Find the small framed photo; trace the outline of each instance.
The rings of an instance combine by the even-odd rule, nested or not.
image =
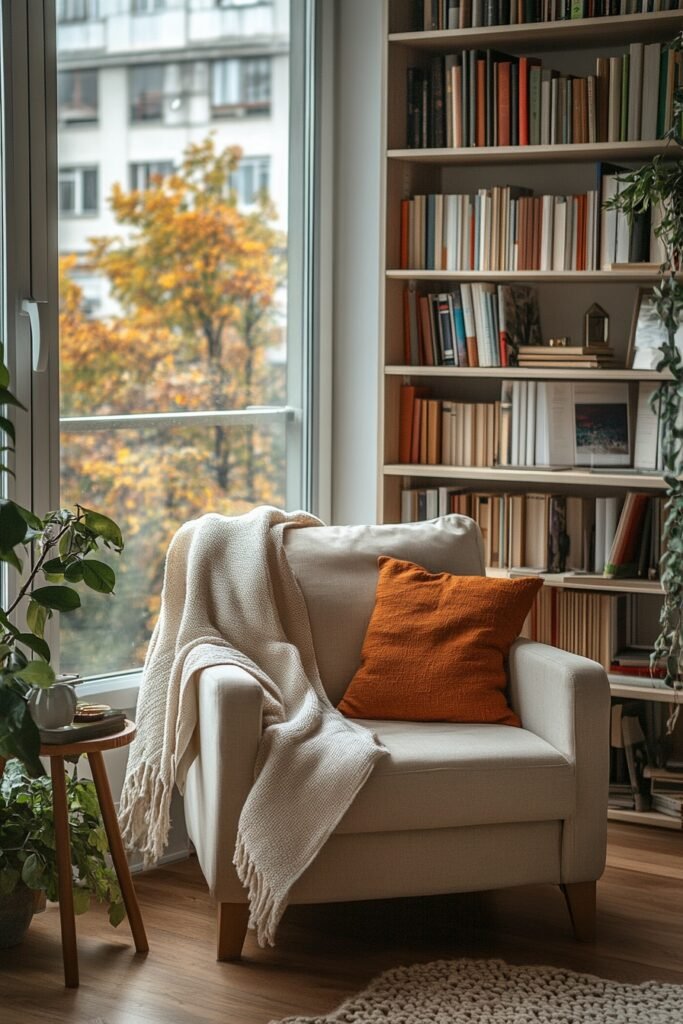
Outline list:
[[[575,465],[579,466],[602,467],[631,466],[630,406],[628,385],[575,384],[574,391]]]
[[[667,340],[666,332],[657,315],[654,295],[652,289],[642,288],[638,291],[632,319],[626,366],[632,369],[656,369],[662,355],[661,347]],[[683,356],[683,323],[678,328],[676,339],[677,346]]]

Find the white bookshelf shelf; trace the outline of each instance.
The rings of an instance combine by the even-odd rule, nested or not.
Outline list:
[[[487,270],[476,271],[420,270],[414,269],[387,269],[386,274],[388,279],[402,280],[449,281],[483,281],[495,283],[512,282],[554,283],[630,284],[642,282],[655,285],[660,279],[659,274],[650,270],[570,271],[546,271],[534,270],[500,271]]]
[[[643,42],[668,39],[683,26],[683,11],[653,13],[581,19],[543,23],[481,27],[459,30],[395,32],[389,35],[389,44],[403,46],[432,53],[483,47],[499,47],[508,52],[517,53],[624,43],[635,41]]]
[[[435,148],[421,149],[405,148],[388,150],[387,157],[390,161],[408,161],[418,164],[437,164],[441,166],[452,166],[497,165],[517,163],[578,163],[604,160],[613,161],[635,161],[647,159],[657,154],[664,154],[667,150],[667,143],[654,140],[650,141],[574,144],[493,147]]]
[[[635,681],[636,677],[629,677],[634,680],[633,685],[624,682],[624,678],[630,678],[613,673],[608,673],[611,695],[615,697],[638,700],[645,700],[669,704],[673,704],[677,698],[672,688],[652,685],[642,685],[643,681],[647,684],[647,680],[640,679],[637,685]]]
[[[384,475],[392,477],[405,477],[425,479],[483,481],[491,483],[515,483],[535,487],[541,483],[569,488],[580,487],[592,487],[640,490],[666,490],[666,485],[661,475],[618,471],[610,473],[580,469],[553,470],[536,467],[457,467],[440,465],[406,464],[386,464],[384,468]]]
[[[543,573],[541,576],[546,586],[565,589],[603,591],[624,593],[662,595],[661,582],[641,579],[610,578],[595,574],[574,573],[569,571],[562,573]],[[510,570],[506,569],[488,567],[486,571],[487,575],[493,578],[510,578]]]
[[[545,368],[515,367],[471,367],[386,365],[383,372],[388,376],[428,377],[432,378],[497,379],[501,380],[517,378],[535,380],[574,380],[588,377],[592,380],[617,381],[650,381],[655,382],[670,379],[670,374],[661,374],[654,370],[633,370],[624,368],[606,369],[597,369],[581,368],[573,369],[549,367]]]
[[[608,820],[659,827],[671,830],[679,831],[683,830],[683,825],[679,819],[667,816],[655,811],[639,811],[623,809],[608,808]]]

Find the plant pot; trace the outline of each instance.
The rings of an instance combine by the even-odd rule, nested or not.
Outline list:
[[[4,896],[0,896],[0,948],[7,948],[18,945],[22,942],[31,921],[34,911],[34,892],[22,883],[19,883],[11,894]]]
[[[37,687],[32,690],[28,699],[29,710],[35,724],[40,729],[55,729],[71,725],[76,710],[77,700],[74,687],[68,683],[56,682],[50,687],[43,689]]]

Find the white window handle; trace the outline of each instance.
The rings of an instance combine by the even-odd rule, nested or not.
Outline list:
[[[47,344],[44,344],[41,330],[39,301],[32,299],[23,299],[21,309],[23,313],[29,317],[31,334],[32,352],[32,363],[34,372],[43,372],[47,369],[48,357],[48,349]]]

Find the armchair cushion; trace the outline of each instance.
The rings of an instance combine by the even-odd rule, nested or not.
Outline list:
[[[492,823],[555,820],[572,816],[575,803],[575,773],[573,763],[549,743],[530,731],[498,725],[450,723],[380,722],[367,720],[359,723],[373,729],[388,751],[388,755],[378,761],[371,776],[337,827],[336,833],[359,833],[448,828]]]
[[[446,572],[432,573],[411,562],[381,556],[375,604],[361,652],[361,664],[338,707],[343,714],[351,718],[490,723],[519,726],[521,721],[507,703],[505,660],[543,581],[537,578],[489,579],[479,576],[455,576]]]
[[[374,605],[378,572],[377,557],[385,555],[417,562],[431,572],[446,571],[453,574],[484,575],[484,564],[481,537],[478,527],[472,520],[460,515],[450,515],[428,522],[363,526],[338,526],[286,530],[284,536],[286,557],[302,591],[308,612],[317,664],[323,685],[332,703],[337,705],[359,664],[363,641]]]

